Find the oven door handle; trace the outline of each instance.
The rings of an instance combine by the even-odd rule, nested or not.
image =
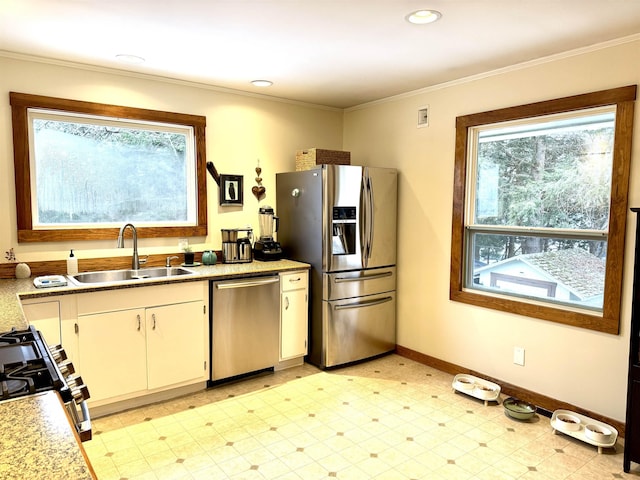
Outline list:
[[[92,434],[92,430],[90,416],[88,406],[86,401],[82,401],[79,406],[82,412],[83,419],[80,423],[78,427],[78,431],[81,441],[86,441],[91,440]]]
[[[388,296],[389,297],[384,297],[379,299],[368,301],[337,305],[335,306],[335,310],[339,310],[359,308],[368,307],[386,303],[392,300],[392,297]]]
[[[70,416],[81,441],[84,442],[92,439],[92,429],[90,415],[87,402],[83,401],[79,402],[71,401],[65,404],[66,409]],[[77,406],[80,408],[82,416],[80,417],[77,410]]]

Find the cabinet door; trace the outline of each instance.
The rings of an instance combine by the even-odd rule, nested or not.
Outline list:
[[[308,314],[307,303],[307,288],[289,291],[281,293],[281,339],[280,360],[285,360],[306,355],[307,351]]]
[[[148,367],[146,362],[144,309],[134,309],[81,316],[78,317],[78,345],[81,369],[80,373],[91,394],[90,401],[97,401],[118,396],[146,390],[147,384],[146,372]]]
[[[47,344],[50,345],[57,345],[61,343],[61,339],[60,330],[61,326],[60,321],[60,304],[57,300],[37,303],[23,304],[23,311],[29,323],[42,333]]]
[[[151,308],[146,309],[147,337],[148,386],[150,390],[201,378],[206,380],[205,321],[206,321],[203,302],[188,302],[183,303]]]

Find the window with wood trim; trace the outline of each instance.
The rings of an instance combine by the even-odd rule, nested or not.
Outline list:
[[[451,300],[614,334],[618,334],[634,107],[636,85],[458,117],[456,121],[456,137],[450,287]]]
[[[206,236],[207,230],[205,132],[206,117],[24,94],[11,92],[18,242],[114,239],[120,226],[129,222],[135,224],[141,237],[177,237]]]

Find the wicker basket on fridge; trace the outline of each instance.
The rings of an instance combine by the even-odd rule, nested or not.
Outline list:
[[[296,153],[296,171],[310,170],[319,165],[326,164],[350,165],[350,152],[342,151],[330,150],[314,148],[303,150],[298,150]]]

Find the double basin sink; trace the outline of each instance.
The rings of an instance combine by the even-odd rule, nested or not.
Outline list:
[[[196,275],[196,273],[188,269],[180,267],[159,267],[155,268],[147,268],[135,270],[131,269],[125,270],[111,270],[92,272],[85,272],[67,276],[72,283],[79,286],[86,285],[129,282],[148,279],[157,279],[170,278],[178,276],[192,275]]]

